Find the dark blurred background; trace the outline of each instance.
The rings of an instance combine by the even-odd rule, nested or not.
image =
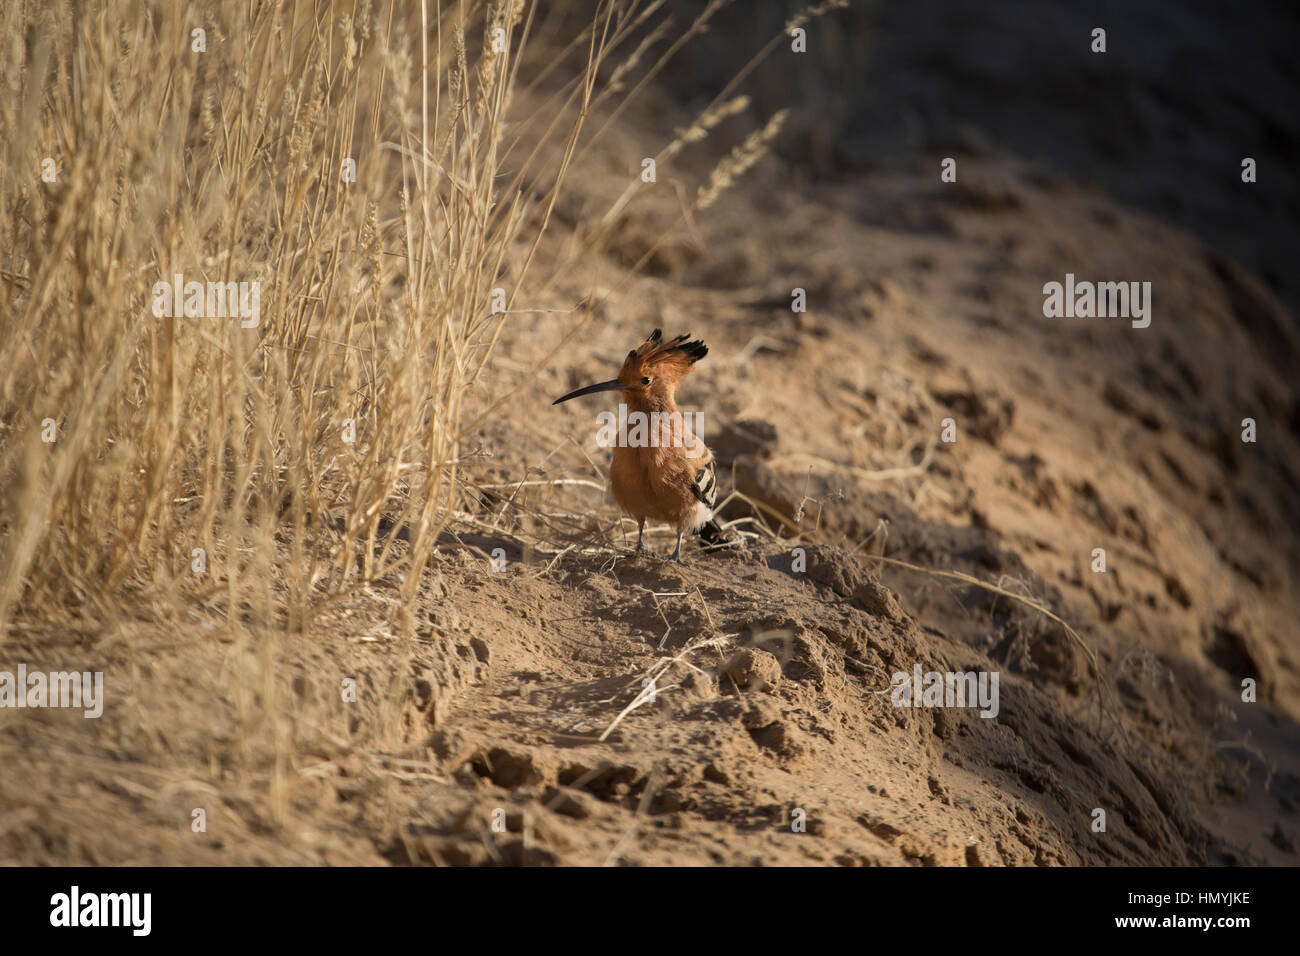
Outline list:
[[[779,150],[814,178],[839,177],[907,161],[942,157],[1002,150],[1096,185],[1115,198],[1192,230],[1214,248],[1241,261],[1300,315],[1300,280],[1295,269],[1300,198],[1295,172],[1300,134],[1300,68],[1297,64],[1300,6],[1295,0],[1068,0],[855,0],[850,7],[807,22],[808,53],[792,54],[787,40],[738,88],[754,96],[754,117],[791,108]],[[708,32],[692,40],[664,71],[661,86],[684,104],[702,108],[793,14],[808,5],[800,0],[736,1],[716,12]],[[669,0],[667,6],[683,29],[707,4],[707,0]],[[1249,155],[1258,163],[1256,184],[1241,182],[1241,160]],[[1107,53],[1091,52],[1093,28],[1106,29]]]

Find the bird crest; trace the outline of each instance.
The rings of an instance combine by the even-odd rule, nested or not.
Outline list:
[[[708,347],[700,340],[690,340],[690,334],[686,333],[667,340],[663,339],[661,330],[656,328],[639,347],[629,352],[619,376],[620,380],[628,384],[642,384],[647,377],[664,385],[673,385],[690,371],[694,364],[708,354]]]

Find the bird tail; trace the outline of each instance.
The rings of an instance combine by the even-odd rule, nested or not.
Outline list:
[[[726,534],[714,518],[710,518],[697,532],[703,543],[703,550],[710,552],[733,546],[736,542]]]

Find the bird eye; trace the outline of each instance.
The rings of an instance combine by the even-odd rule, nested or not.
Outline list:
[[[650,385],[652,380],[650,377],[644,377],[641,379],[641,383],[644,387]]]

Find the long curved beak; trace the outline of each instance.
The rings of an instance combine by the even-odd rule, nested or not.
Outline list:
[[[555,405],[579,397],[600,392],[620,390],[624,387],[618,379],[612,380],[587,386],[571,392],[555,400],[552,404]]]

